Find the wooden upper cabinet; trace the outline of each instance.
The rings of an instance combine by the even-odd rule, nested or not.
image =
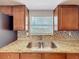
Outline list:
[[[7,15],[11,15],[12,17],[12,7],[10,6],[0,6],[0,13],[7,14]]]
[[[67,59],[79,59],[79,53],[70,53],[68,54],[67,55]]]
[[[58,10],[57,8],[58,12],[58,15],[57,13],[58,19],[58,30],[61,31],[69,31],[78,30],[79,29],[78,24],[79,23],[78,20],[79,20],[78,15],[79,10],[77,9],[79,9],[78,6],[74,5],[75,6],[69,5],[62,5],[58,6]]]
[[[14,24],[13,29],[16,30],[25,30],[25,8],[27,8],[23,5],[21,6],[14,6],[13,9],[13,26]]]
[[[0,6],[0,13],[3,13],[8,15],[13,16],[13,30],[17,31],[21,30],[25,30],[25,28],[27,24],[24,22],[28,21],[28,13],[29,15],[27,7],[24,6],[26,5],[16,5],[14,6]],[[28,28],[28,27],[27,26],[27,28]]]
[[[20,59],[41,59],[41,54],[31,53],[24,53],[20,54]]]
[[[19,59],[19,54],[17,53],[0,53],[0,59]]]
[[[43,59],[65,59],[66,57],[67,56],[63,53],[47,53],[49,54],[45,53],[47,54],[43,54]]]

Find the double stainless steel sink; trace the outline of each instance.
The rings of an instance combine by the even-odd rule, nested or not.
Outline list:
[[[29,42],[27,46],[25,47],[30,48],[57,48],[56,44],[54,42],[50,42],[46,41],[48,42],[44,41],[37,41],[33,42]]]

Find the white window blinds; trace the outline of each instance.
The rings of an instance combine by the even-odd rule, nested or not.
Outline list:
[[[53,20],[52,16],[50,17],[45,17],[47,16],[43,17],[32,16],[31,20],[30,21],[30,34],[33,35],[52,35],[53,33]]]

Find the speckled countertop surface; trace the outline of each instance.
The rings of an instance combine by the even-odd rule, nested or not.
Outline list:
[[[17,52],[21,53],[26,52],[30,52],[28,53],[32,52],[41,53],[39,52],[44,53],[44,52],[53,53],[79,53],[79,40],[60,40],[62,41],[58,40],[54,40],[52,41],[56,44],[57,48],[49,49],[50,48],[38,49],[32,49],[26,48],[27,44],[31,41],[29,40],[30,41],[24,40],[17,40],[13,42],[6,46],[2,48],[0,48],[0,52]]]

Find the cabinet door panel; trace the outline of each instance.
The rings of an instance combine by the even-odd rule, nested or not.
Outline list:
[[[19,54],[15,53],[0,53],[0,59],[19,59]]]
[[[78,30],[78,7],[76,6],[63,6],[59,8],[59,30]]]
[[[12,10],[11,6],[0,6],[0,13],[3,13],[8,15],[12,15]]]
[[[43,59],[65,59],[65,54],[58,54],[60,53],[57,54],[53,53],[55,54],[51,53],[49,54],[45,54],[43,55]]]
[[[20,57],[22,59],[41,59],[41,54],[35,54],[29,53],[31,54],[21,54]]]
[[[67,59],[79,59],[79,54],[77,54],[71,53],[73,54],[67,54]]]
[[[25,28],[25,6],[14,6],[13,9],[13,14],[14,22],[13,20],[14,26],[14,30],[24,30]]]

